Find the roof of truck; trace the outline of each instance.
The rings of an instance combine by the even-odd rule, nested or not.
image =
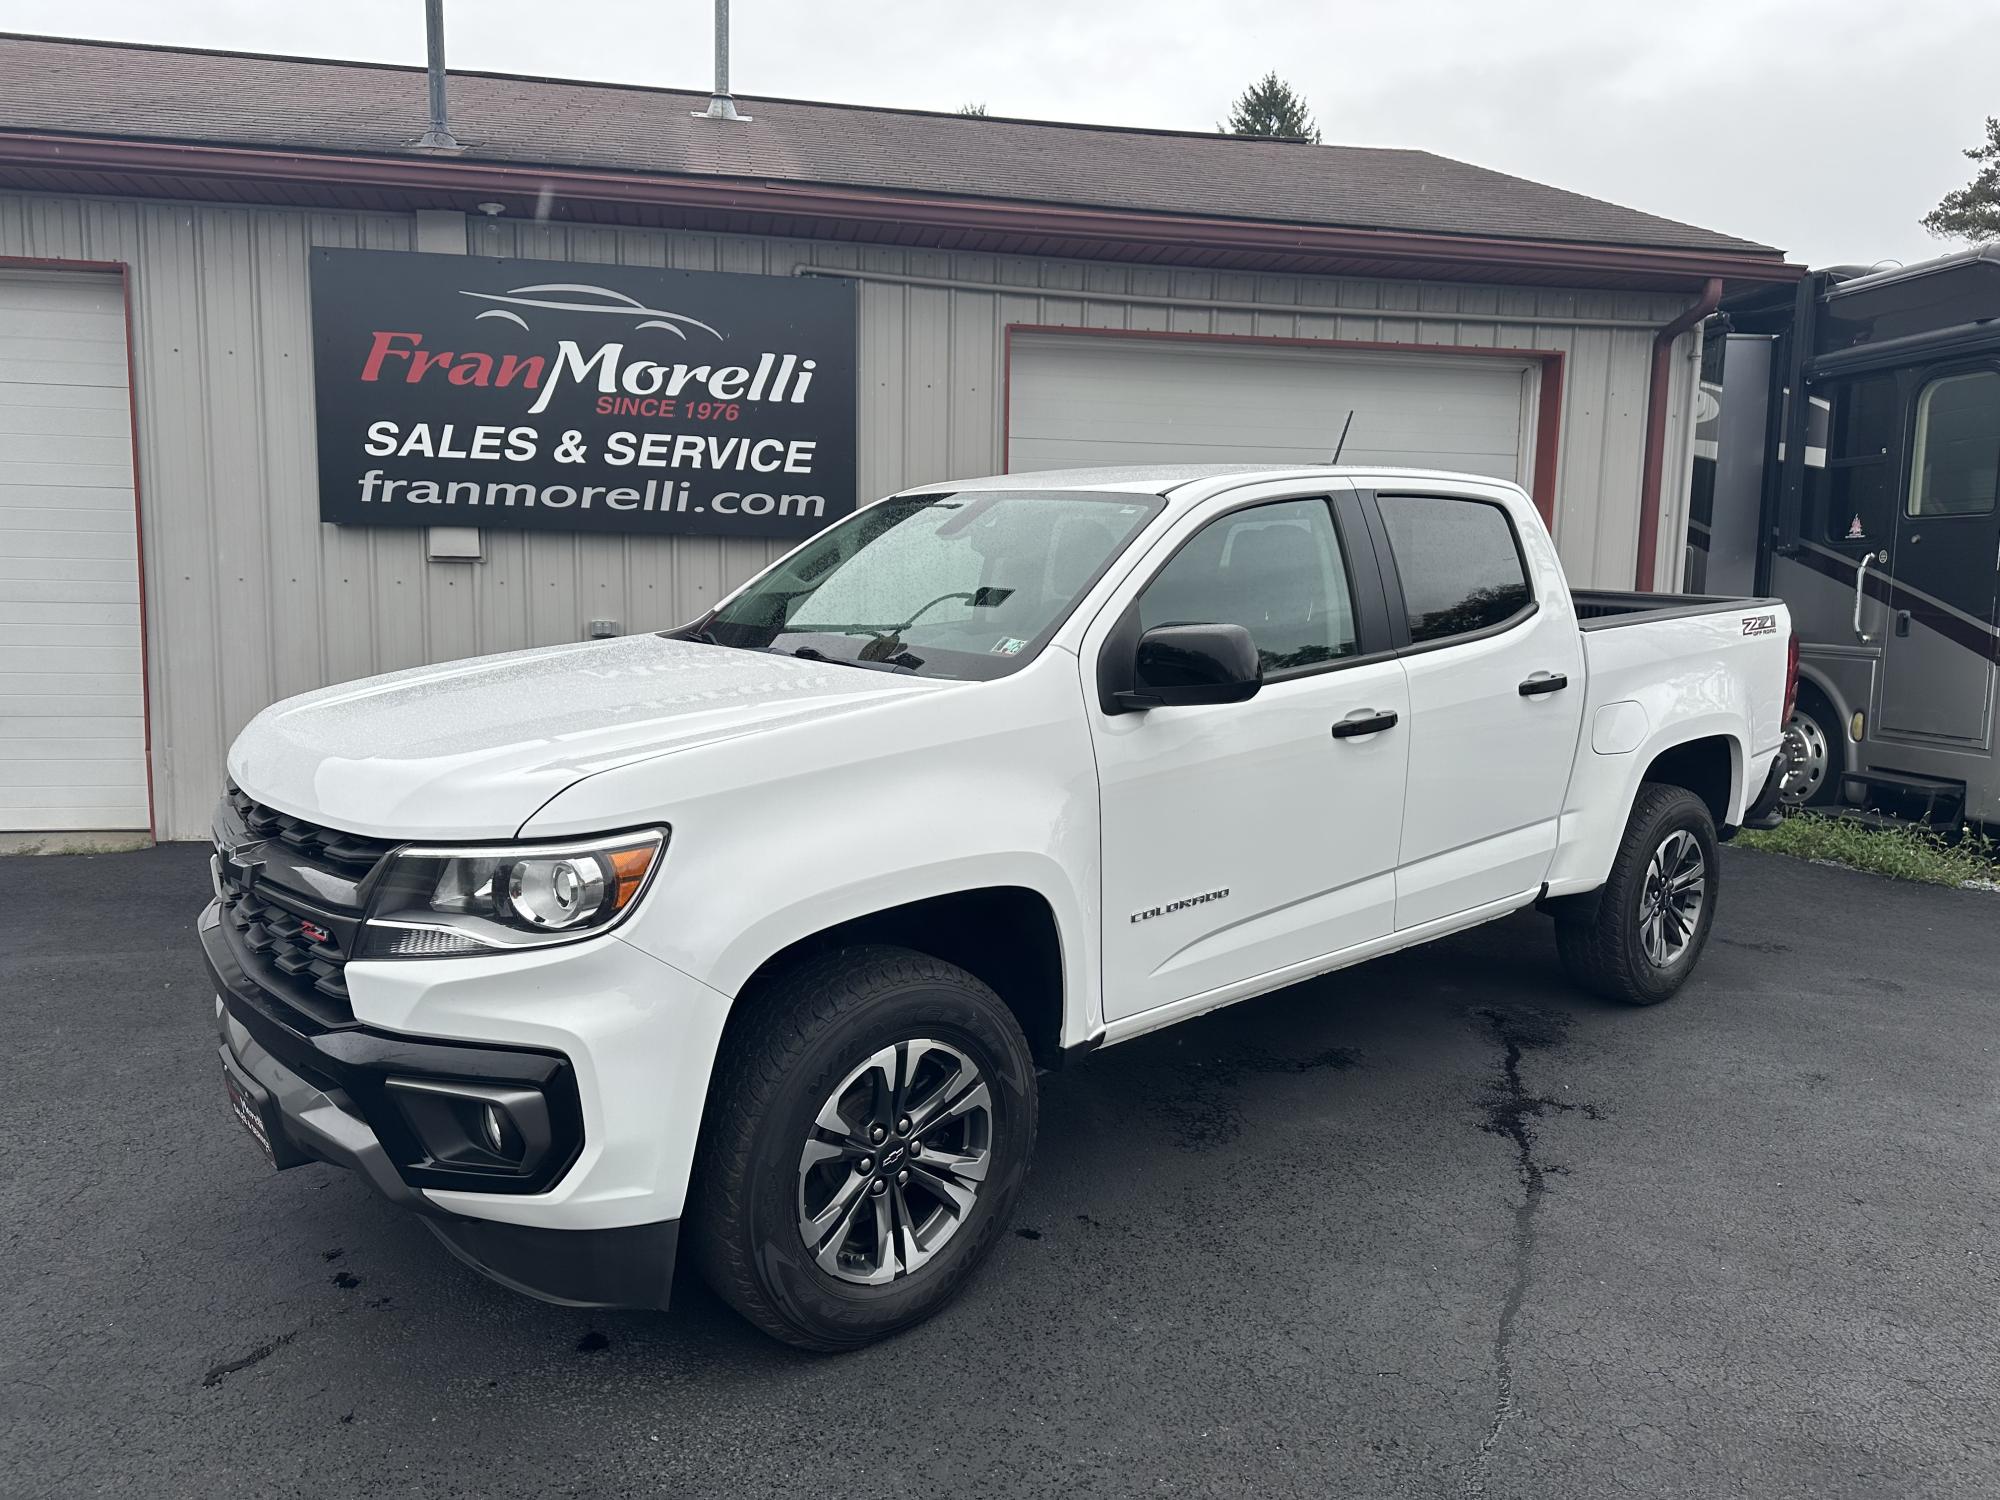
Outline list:
[[[1104,492],[1162,495],[1217,480],[1248,478],[1283,478],[1392,480],[1414,482],[1429,480],[1469,481],[1518,488],[1509,482],[1482,475],[1415,468],[1373,465],[1310,465],[1274,463],[1270,464],[1171,464],[1087,467],[1008,474],[959,480],[944,480],[911,487],[903,493],[1029,490]]]

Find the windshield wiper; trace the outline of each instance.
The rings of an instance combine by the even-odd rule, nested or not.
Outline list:
[[[906,653],[901,657],[889,660],[871,660],[844,658],[830,656],[814,647],[803,646],[786,649],[771,647],[764,648],[769,651],[811,661],[842,665],[872,670],[882,670],[913,674],[923,661]]]

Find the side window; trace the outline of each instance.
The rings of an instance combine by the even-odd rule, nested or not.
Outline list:
[[[1995,508],[1996,488],[2000,488],[2000,372],[1979,371],[1939,378],[1924,387],[1917,406],[1908,509],[1911,516],[1947,516],[1991,513]]]
[[[1315,499],[1256,506],[1222,516],[1195,534],[1148,585],[1138,601],[1142,630],[1170,624],[1231,623],[1244,625],[1255,642],[1265,674],[1274,676],[1357,653],[1358,644],[1345,561],[1326,501]]]
[[[1830,425],[1823,462],[1818,462],[1809,442],[1806,457],[1806,497],[1816,524],[1808,523],[1808,532],[1828,542],[1870,545],[1888,539],[1894,515],[1897,477],[1892,460],[1904,408],[1894,375],[1870,375],[1829,387]]]
[[[1510,522],[1501,506],[1486,502],[1433,496],[1381,495],[1378,504],[1389,538],[1405,601],[1413,645],[1438,640],[1502,623],[1523,610],[1532,600],[1525,565]]]

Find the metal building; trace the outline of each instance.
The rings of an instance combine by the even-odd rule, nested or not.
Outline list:
[[[0,831],[149,829],[162,838],[204,837],[228,740],[274,699],[379,670],[684,621],[792,543],[779,537],[332,523],[322,519],[324,389],[315,390],[313,260],[319,250],[426,252],[526,262],[836,280],[853,298],[854,471],[840,480],[863,499],[934,478],[1127,459],[1324,460],[1345,425],[1347,458],[1498,473],[1530,488],[1580,586],[1646,587],[1675,578],[1684,539],[1701,317],[1725,291],[1799,276],[1778,251],[1425,154],[751,100],[737,120],[703,115],[707,95],[455,72],[449,80],[453,148],[426,147],[423,70],[0,36],[0,509]]]

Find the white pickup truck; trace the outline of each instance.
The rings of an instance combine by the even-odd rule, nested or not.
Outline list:
[[[1701,954],[1719,896],[1718,840],[1775,797],[1793,673],[1779,601],[1571,593],[1536,508],[1516,486],[1450,474],[1349,468],[1156,468],[1010,476],[922,488],[878,502],[812,538],[686,628],[401,672],[303,695],[265,710],[237,739],[215,824],[214,901],[200,917],[232,1107],[280,1168],[318,1159],[355,1169],[480,1270],[519,1290],[572,1305],[664,1307],[680,1240],[722,1297],[775,1337],[823,1350],[858,1345],[931,1314],[964,1284],[1009,1218],[1036,1140],[1037,1067],[1536,904],[1550,914],[1568,973],[1603,997],[1646,1005],[1674,993]]]

